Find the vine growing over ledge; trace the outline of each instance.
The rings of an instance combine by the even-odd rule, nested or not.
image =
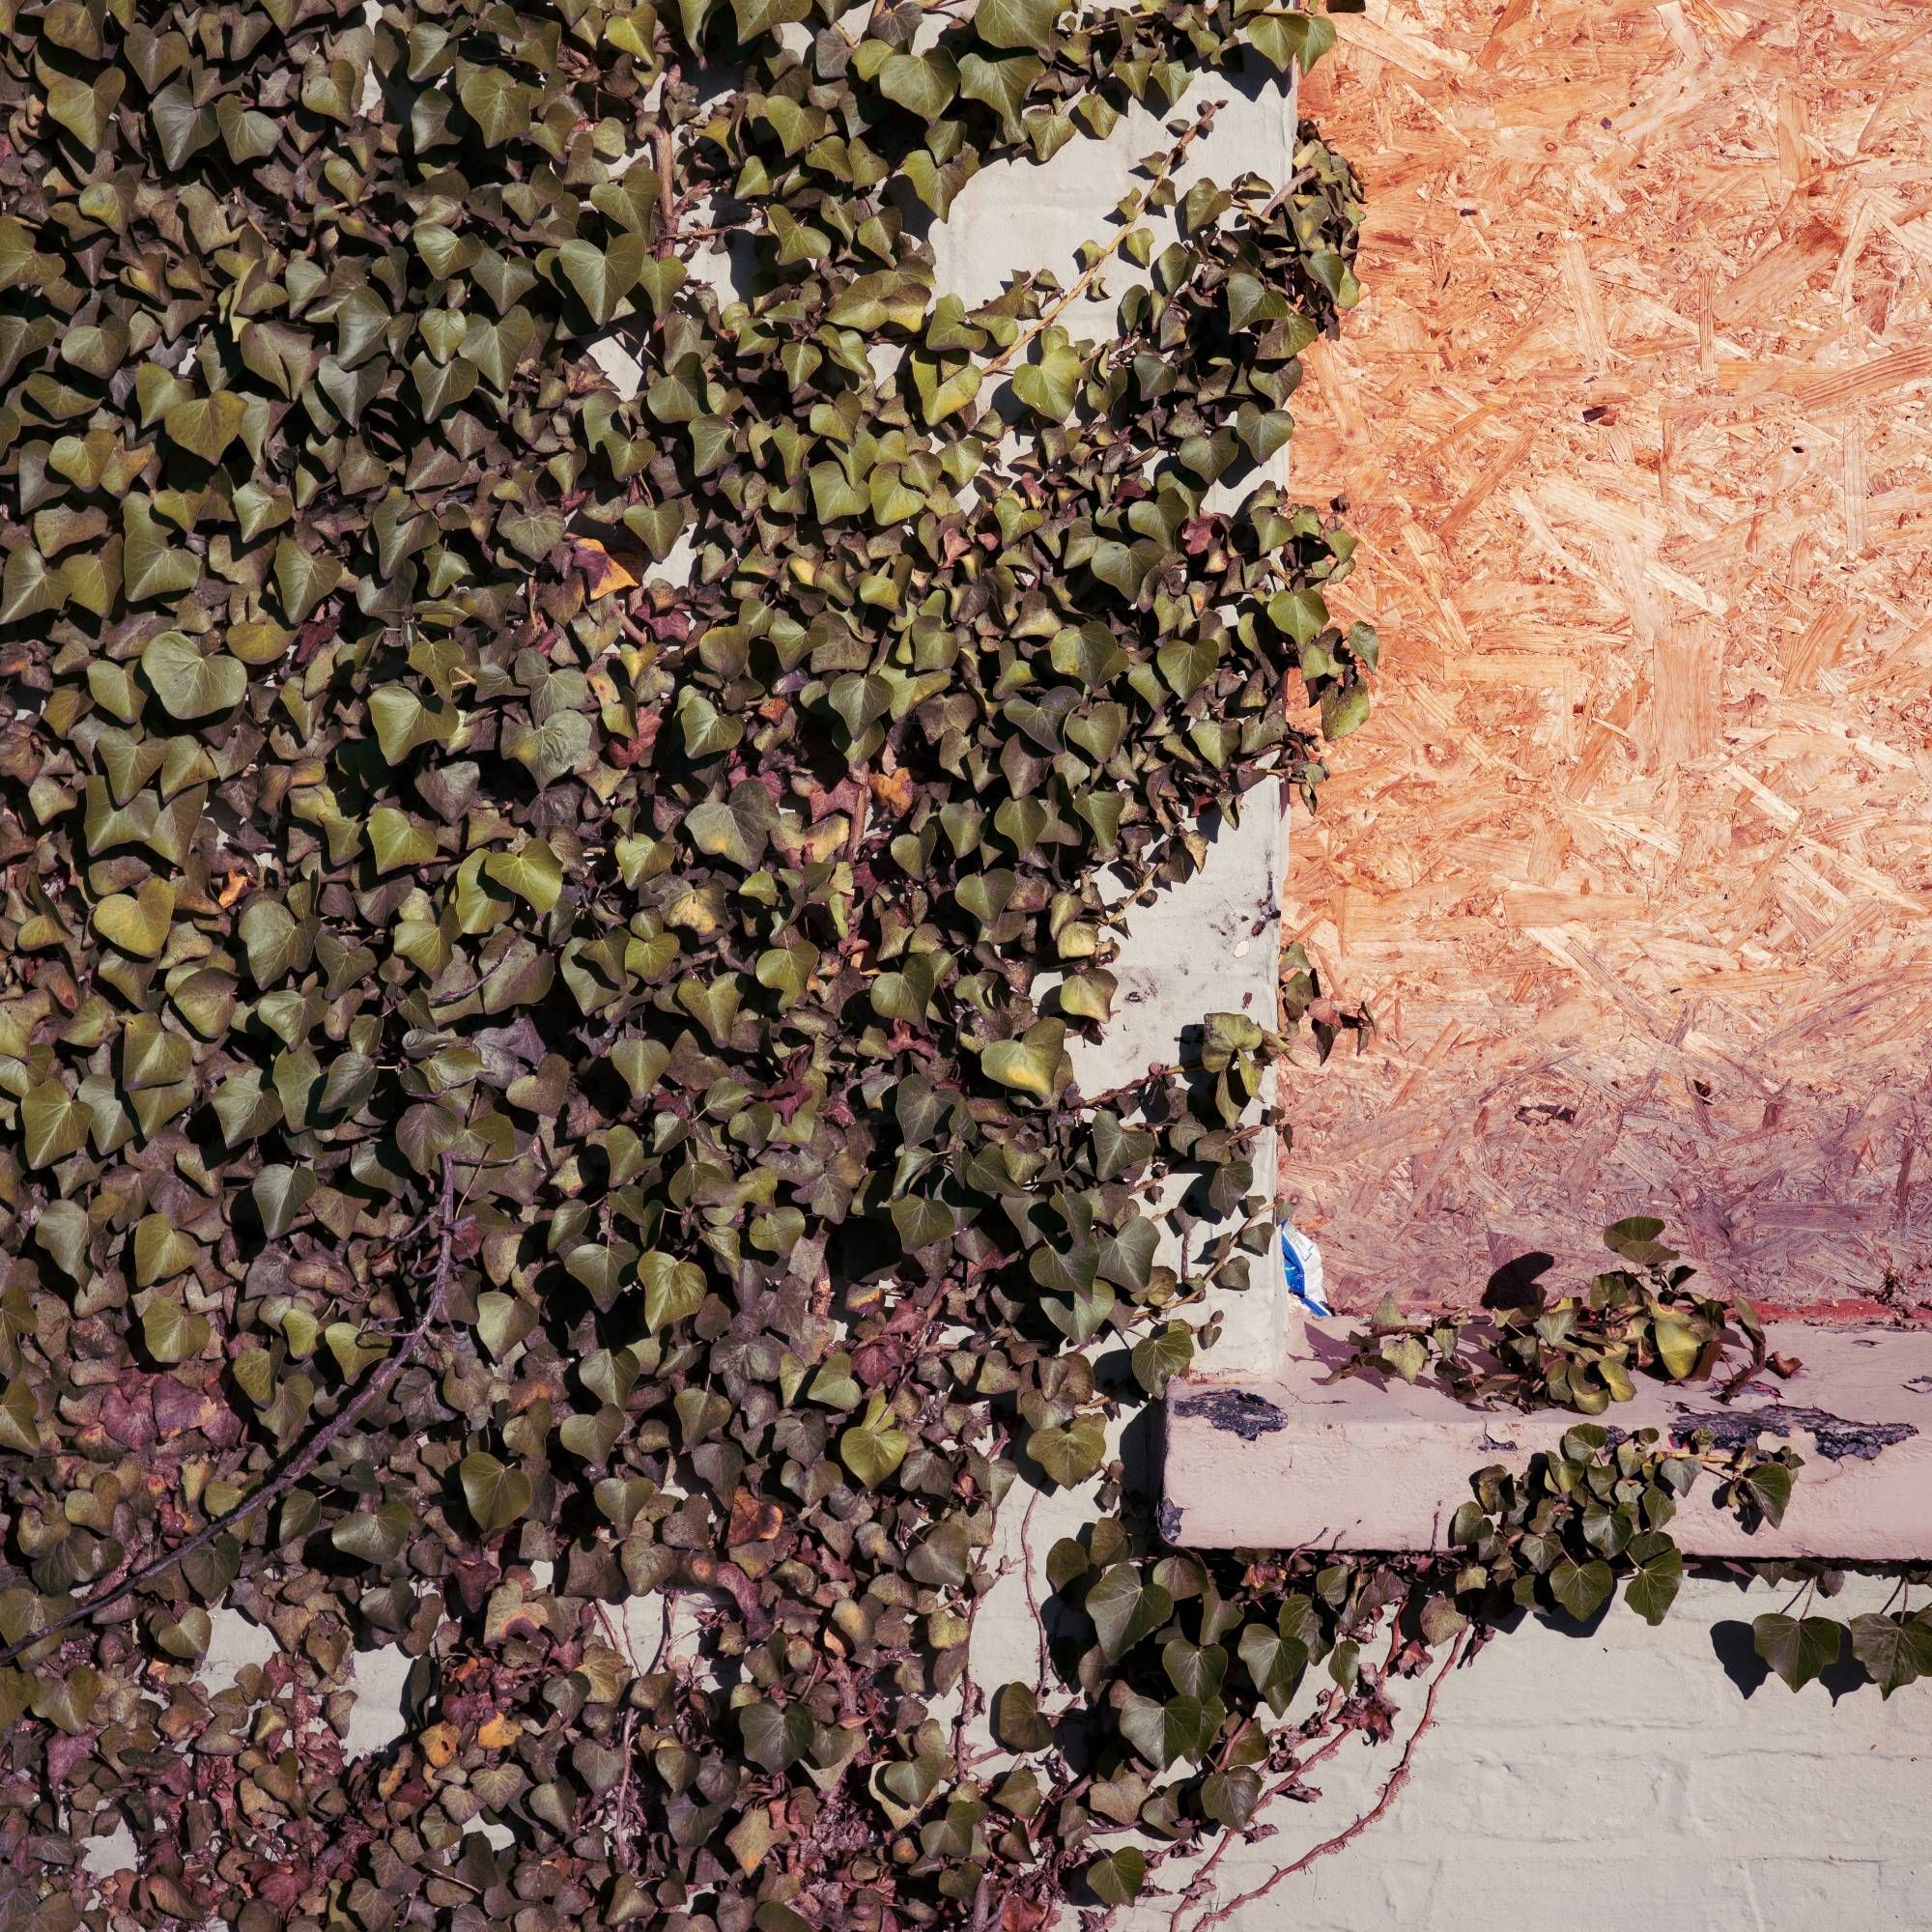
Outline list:
[[[1620,1264],[1595,1276],[1581,1294],[1548,1294],[1524,1281],[1504,1292],[1495,1309],[1412,1315],[1387,1304],[1352,1339],[1355,1350],[1340,1372],[1431,1379],[1465,1404],[1524,1411],[1559,1407],[1594,1417],[1634,1398],[1639,1378],[1711,1389],[1715,1410],[1685,1415],[1665,1442],[1659,1432],[1579,1424],[1519,1476],[1499,1465],[1478,1470],[1450,1525],[1449,1544],[1463,1552],[1456,1589],[1466,1607],[1497,1606],[1502,1588],[1519,1608],[1547,1607],[1585,1622],[1606,1603],[1621,1577],[1627,1602],[1652,1624],[1662,1621],[1681,1587],[1685,1562],[1666,1526],[1699,1477],[1715,1477],[1717,1506],[1736,1512],[1747,1529],[1781,1522],[1804,1459],[1784,1442],[1768,1449],[1754,1411],[1724,1408],[1757,1378],[1790,1378],[1803,1371],[1802,1359],[1772,1352],[1758,1310],[1746,1298],[1710,1294],[1690,1286],[1697,1271],[1662,1241],[1663,1220],[1633,1215],[1605,1230],[1605,1243]],[[1809,1614],[1819,1595],[1836,1596],[1848,1565],[1778,1560],[1722,1565],[1743,1575],[1797,1586],[1784,1607],[1752,1620],[1753,1650],[1793,1691],[1850,1658],[1885,1696],[1932,1673],[1932,1605],[1912,1611],[1909,1593],[1928,1580],[1922,1565],[1887,1569],[1896,1584],[1887,1608],[1843,1620]],[[1854,1444],[1858,1427],[1821,1417],[1823,1455],[1882,1453],[1890,1429]]]

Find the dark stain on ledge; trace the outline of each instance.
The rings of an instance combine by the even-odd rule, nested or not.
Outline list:
[[[1828,1461],[1857,1460],[1873,1462],[1888,1448],[1918,1435],[1913,1423],[1855,1422],[1815,1407],[1775,1404],[1750,1409],[1693,1412],[1681,1408],[1675,1434],[1681,1438],[1698,1430],[1708,1432],[1719,1447],[1730,1452],[1747,1446],[1761,1433],[1787,1438],[1796,1431],[1809,1431],[1816,1438],[1818,1453]]]
[[[1213,1428],[1232,1433],[1250,1442],[1264,1435],[1277,1432],[1287,1427],[1287,1417],[1275,1405],[1245,1389],[1208,1389],[1178,1399],[1174,1411],[1183,1417],[1204,1419]]]

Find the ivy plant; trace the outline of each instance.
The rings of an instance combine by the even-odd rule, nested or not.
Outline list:
[[[0,16],[0,1711],[14,1749],[0,1806],[10,1903],[29,1924],[623,1923],[723,1929],[1040,1921],[1057,1898],[1126,1896],[1145,1865],[1084,1848],[1126,1803],[975,1770],[941,1718],[982,1701],[964,1665],[998,1512],[1015,1484],[1094,1486],[1099,1652],[1124,1663],[1177,1598],[1127,1583],[1107,1416],[1186,1365],[1207,1287],[1238,1287],[1264,1238],[1243,1119],[1267,1040],[1238,1015],[1212,1026],[1201,1074],[1084,1097],[1066,1047],[1109,1020],[1114,940],[1135,902],[1201,863],[1204,820],[1271,774],[1312,796],[1330,741],[1361,723],[1376,639],[1327,620],[1351,540],[1267,482],[1306,348],[1354,300],[1355,179],[1306,127],[1276,179],[1179,182],[1228,83],[1315,60],[1333,28],[1256,0],[1102,7],[469,0],[25,0]],[[974,307],[937,288],[929,232],[979,170],[1104,137],[1137,107],[1167,128],[1070,277],[1030,274]],[[351,1757],[354,1659],[391,1646],[410,1660],[403,1737]],[[1154,1183],[1175,1169],[1200,1177],[1179,1218],[1208,1220],[1185,1277],[1157,1260]],[[216,1614],[241,1607],[275,1637],[273,1660],[204,1681]],[[98,1887],[81,1845],[125,1824],[134,1871]],[[1113,303],[1110,334],[1074,333],[1073,297]],[[1128,1736],[1092,1671],[1093,1719]]]

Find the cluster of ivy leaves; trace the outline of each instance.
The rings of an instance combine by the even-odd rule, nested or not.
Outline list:
[[[1596,1417],[1635,1397],[1639,1378],[1711,1389],[1721,1406],[1756,1378],[1796,1376],[1803,1362],[1772,1351],[1761,1317],[1749,1300],[1693,1288],[1696,1270],[1662,1240],[1666,1223],[1653,1216],[1630,1216],[1605,1230],[1605,1243],[1619,1264],[1594,1276],[1580,1294],[1547,1292],[1525,1271],[1501,1271],[1487,1309],[1411,1314],[1386,1303],[1355,1334],[1342,1373],[1428,1380],[1471,1406],[1528,1411],[1554,1406]],[[1654,1625],[1669,1610],[1684,1578],[1684,1559],[1667,1528],[1679,1502],[1700,1479],[1714,1479],[1718,1506],[1734,1510],[1747,1526],[1781,1523],[1804,1458],[1784,1443],[1768,1448],[1743,1409],[1720,1444],[1714,1430],[1694,1424],[1662,1442],[1657,1430],[1625,1431],[1584,1422],[1567,1431],[1557,1449],[1515,1472],[1497,1464],[1479,1471],[1451,1522],[1449,1542],[1462,1555],[1452,1588],[1461,1606],[1493,1621],[1508,1602],[1588,1621],[1624,1580],[1626,1601]],[[1752,1621],[1756,1656],[1794,1691],[1850,1661],[1886,1696],[1932,1672],[1932,1604],[1911,1609],[1910,1590],[1928,1581],[1923,1565],[1900,1569],[1887,1608],[1841,1619],[1811,1613],[1818,1597],[1838,1594],[1845,1570],[1808,1560],[1731,1565],[1743,1577],[1798,1584],[1788,1605]]]
[[[997,1508],[1017,1477],[1119,1494],[1096,1355],[1125,1338],[1142,1396],[1187,1363],[1203,1287],[1245,1279],[1259,1027],[1218,1021],[1197,1080],[1083,1101],[1065,1045],[1108,1019],[1120,878],[1151,891],[1200,863],[1203,820],[1269,774],[1312,792],[1324,748],[1362,722],[1375,637],[1327,622],[1350,540],[1260,478],[1289,434],[1299,355],[1353,300],[1354,177],[1306,128],[1286,183],[1175,184],[1207,110],[1177,112],[1195,80],[1310,62],[1334,37],[1326,20],[1246,0],[1064,12],[1047,0],[838,10],[810,0],[22,0],[0,15],[0,1887],[36,1932],[97,1924],[654,1924],[725,1931],[1042,1919],[1055,1897],[1123,1894],[1129,1864],[1088,1842],[1127,1816],[1132,1780],[976,1776],[935,1714],[958,1699]],[[1118,270],[1118,331],[1085,342],[1056,321],[1070,291],[1034,275],[974,310],[935,290],[929,229],[980,166],[1106,135],[1135,104],[1178,117],[1080,278],[1095,296]],[[1117,1520],[1079,1544],[1093,1656],[1120,1661],[1177,1597],[1124,1585]],[[384,1644],[412,1658],[406,1735],[377,1755],[347,1755],[353,1656]],[[1156,1263],[1151,1185],[1170,1169],[1201,1177],[1187,1208],[1222,1222],[1187,1280]],[[242,1606],[277,1640],[230,1686],[197,1676],[217,1606]],[[625,1630],[638,1602],[687,1605],[697,1650],[640,1655]],[[1076,1670],[1111,1765],[1148,1732],[1092,1667]],[[1199,1784],[1142,1807],[1171,1836],[1227,1809]],[[82,1846],[121,1824],[136,1841],[132,1872],[96,1885]],[[697,270],[720,232],[743,258],[735,288]],[[1324,1583],[1339,1629],[1379,1585]]]
[[[1692,1289],[1696,1271],[1661,1239],[1666,1224],[1655,1216],[1630,1216],[1604,1230],[1605,1245],[1621,1264],[1594,1275],[1581,1294],[1545,1294],[1526,1268],[1502,1271],[1482,1311],[1406,1312],[1395,1302],[1384,1303],[1355,1336],[1345,1373],[1380,1372],[1413,1383],[1425,1376],[1465,1404],[1527,1409],[1553,1406],[1595,1416],[1634,1396],[1638,1378],[1737,1384],[1767,1368],[1768,1346],[1763,1321],[1749,1300]],[[1791,1373],[1799,1365],[1780,1361],[1776,1372]],[[1741,1369],[1732,1354],[1741,1348],[1747,1356]]]

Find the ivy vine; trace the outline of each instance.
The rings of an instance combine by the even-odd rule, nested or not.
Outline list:
[[[1466,1554],[1455,1581],[1459,1604],[1500,1611],[1502,1588],[1519,1608],[1549,1608],[1585,1622],[1607,1602],[1621,1577],[1627,1602],[1651,1623],[1661,1622],[1680,1589],[1686,1564],[1667,1528],[1679,1502],[1701,1477],[1714,1482],[1717,1506],[1735,1511],[1747,1528],[1781,1523],[1804,1459],[1781,1440],[1770,1448],[1747,1409],[1723,1419],[1722,1406],[1766,1374],[1785,1381],[1803,1371],[1802,1359],[1771,1351],[1762,1319],[1747,1298],[1709,1294],[1691,1286],[1696,1271],[1662,1241],[1663,1220],[1634,1215],[1605,1230],[1605,1242],[1620,1264],[1596,1275],[1581,1293],[1547,1293],[1535,1282],[1506,1280],[1492,1309],[1411,1314],[1385,1304],[1355,1336],[1341,1373],[1428,1380],[1473,1406],[1530,1411],[1557,1406],[1593,1417],[1635,1397],[1639,1378],[1711,1389],[1718,1411],[1689,1418],[1665,1442],[1659,1432],[1579,1424],[1520,1475],[1496,1465],[1478,1472],[1450,1525],[1449,1543]],[[1886,1609],[1840,1619],[1809,1614],[1819,1596],[1836,1596],[1846,1569],[1811,1561],[1722,1565],[1744,1577],[1798,1585],[1784,1608],[1753,1619],[1756,1656],[1794,1691],[1849,1658],[1885,1697],[1932,1672],[1932,1604],[1912,1610],[1909,1592],[1929,1579],[1923,1565],[1889,1569],[1896,1582]]]

